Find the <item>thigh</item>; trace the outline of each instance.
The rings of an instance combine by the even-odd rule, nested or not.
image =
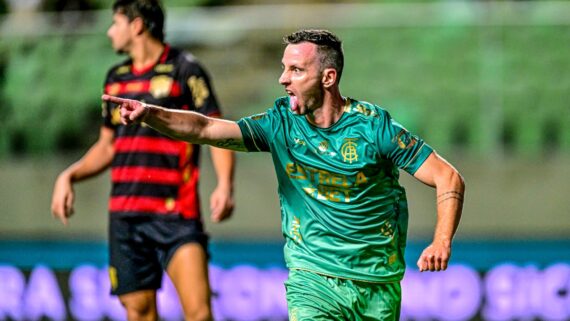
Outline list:
[[[112,218],[109,225],[109,239],[110,261],[109,274],[111,282],[111,293],[115,295],[121,295],[142,290],[155,290],[161,287],[163,269],[154,250],[154,244],[149,244],[139,226],[140,223],[133,219]]]
[[[326,276],[302,270],[291,270],[286,284],[288,308],[289,308],[290,320],[306,321],[311,320],[335,320],[358,321],[398,321],[400,313],[401,292],[399,282],[387,283],[376,283],[362,282]]]
[[[185,313],[199,313],[205,309],[209,311],[210,303],[210,290],[208,276],[208,260],[207,247],[208,237],[203,229],[202,223],[198,220],[190,220],[179,217],[173,217],[165,220],[154,222],[152,228],[148,232],[160,248],[160,261],[170,278],[179,295],[181,303]]]
[[[323,320],[345,320],[342,314],[346,299],[342,290],[338,288],[333,279],[325,276],[306,271],[294,269],[290,270],[288,279],[285,283],[289,315],[290,321],[309,321],[313,320],[318,321]]]
[[[208,275],[207,255],[203,246],[195,242],[187,243],[177,248],[167,267],[167,272],[179,295],[180,301],[185,312],[194,311],[202,309],[210,309],[210,289]]]
[[[356,299],[355,304],[354,314],[350,319],[366,321],[398,321],[400,316],[401,298],[401,288],[399,282],[383,283],[376,283],[354,282],[350,281],[350,285],[354,290]]]

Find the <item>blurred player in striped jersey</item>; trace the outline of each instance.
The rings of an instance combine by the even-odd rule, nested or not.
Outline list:
[[[170,139],[145,125],[125,126],[121,124],[118,106],[103,102],[103,123],[98,140],[83,157],[60,174],[55,184],[52,203],[52,214],[66,224],[73,211],[73,184],[98,174],[111,166],[112,190],[109,203],[110,275],[112,293],[118,295],[127,312],[128,320],[157,320],[156,292],[161,286],[163,271],[167,272],[178,292],[186,320],[212,320],[207,265],[207,251],[208,237],[202,227],[198,190],[200,145]],[[106,94],[158,104],[174,110],[190,110],[209,117],[221,117],[220,108],[206,71],[190,53],[174,48],[164,42],[164,13],[158,0],[117,0],[113,6],[113,21],[107,33],[116,52],[128,55],[128,59],[109,69],[104,89]],[[232,151],[212,147],[211,152],[218,183],[210,198],[211,217],[213,221],[222,221],[231,215],[233,208],[233,186],[234,156]]]

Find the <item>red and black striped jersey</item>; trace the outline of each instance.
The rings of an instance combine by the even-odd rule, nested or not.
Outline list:
[[[102,103],[104,125],[115,130],[114,150],[115,154],[112,164],[112,187],[109,210],[112,215],[180,215],[186,218],[200,218],[200,208],[198,192],[199,166],[199,146],[171,139],[144,125],[133,125],[125,126],[121,124],[117,105],[110,103]],[[157,63],[142,70],[134,69],[130,59],[110,69],[105,82],[104,93],[174,109],[193,110],[209,116],[220,116],[220,111],[215,94],[206,71],[191,54],[166,45],[163,53]]]

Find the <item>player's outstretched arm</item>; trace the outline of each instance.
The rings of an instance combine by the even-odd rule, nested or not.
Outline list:
[[[451,249],[452,241],[458,226],[462,213],[465,184],[463,178],[455,168],[444,159],[434,152],[433,152],[414,175],[419,180],[428,185],[436,188],[437,202],[437,219],[433,241],[422,253],[417,263],[420,271],[440,271],[446,269],[451,255]]]
[[[139,101],[121,98],[104,94],[101,99],[120,105],[120,109],[121,121],[127,125],[133,123],[144,123],[160,132],[173,138],[186,141],[197,144],[207,144],[217,147],[239,151],[246,151],[241,131],[236,122],[220,119],[208,117],[197,112],[168,109],[163,107],[147,104]]]

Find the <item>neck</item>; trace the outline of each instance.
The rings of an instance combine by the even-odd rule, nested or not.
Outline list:
[[[164,51],[165,45],[159,41],[152,39],[140,39],[142,40],[134,44],[132,49],[130,52],[130,56],[132,60],[134,68],[141,69],[152,64],[156,63]]]
[[[341,117],[344,111],[347,100],[344,98],[337,89],[334,93],[325,93],[323,98],[323,102],[321,107],[314,110],[313,112],[306,115],[307,120],[312,124],[318,127],[323,128],[327,128],[335,124]]]

